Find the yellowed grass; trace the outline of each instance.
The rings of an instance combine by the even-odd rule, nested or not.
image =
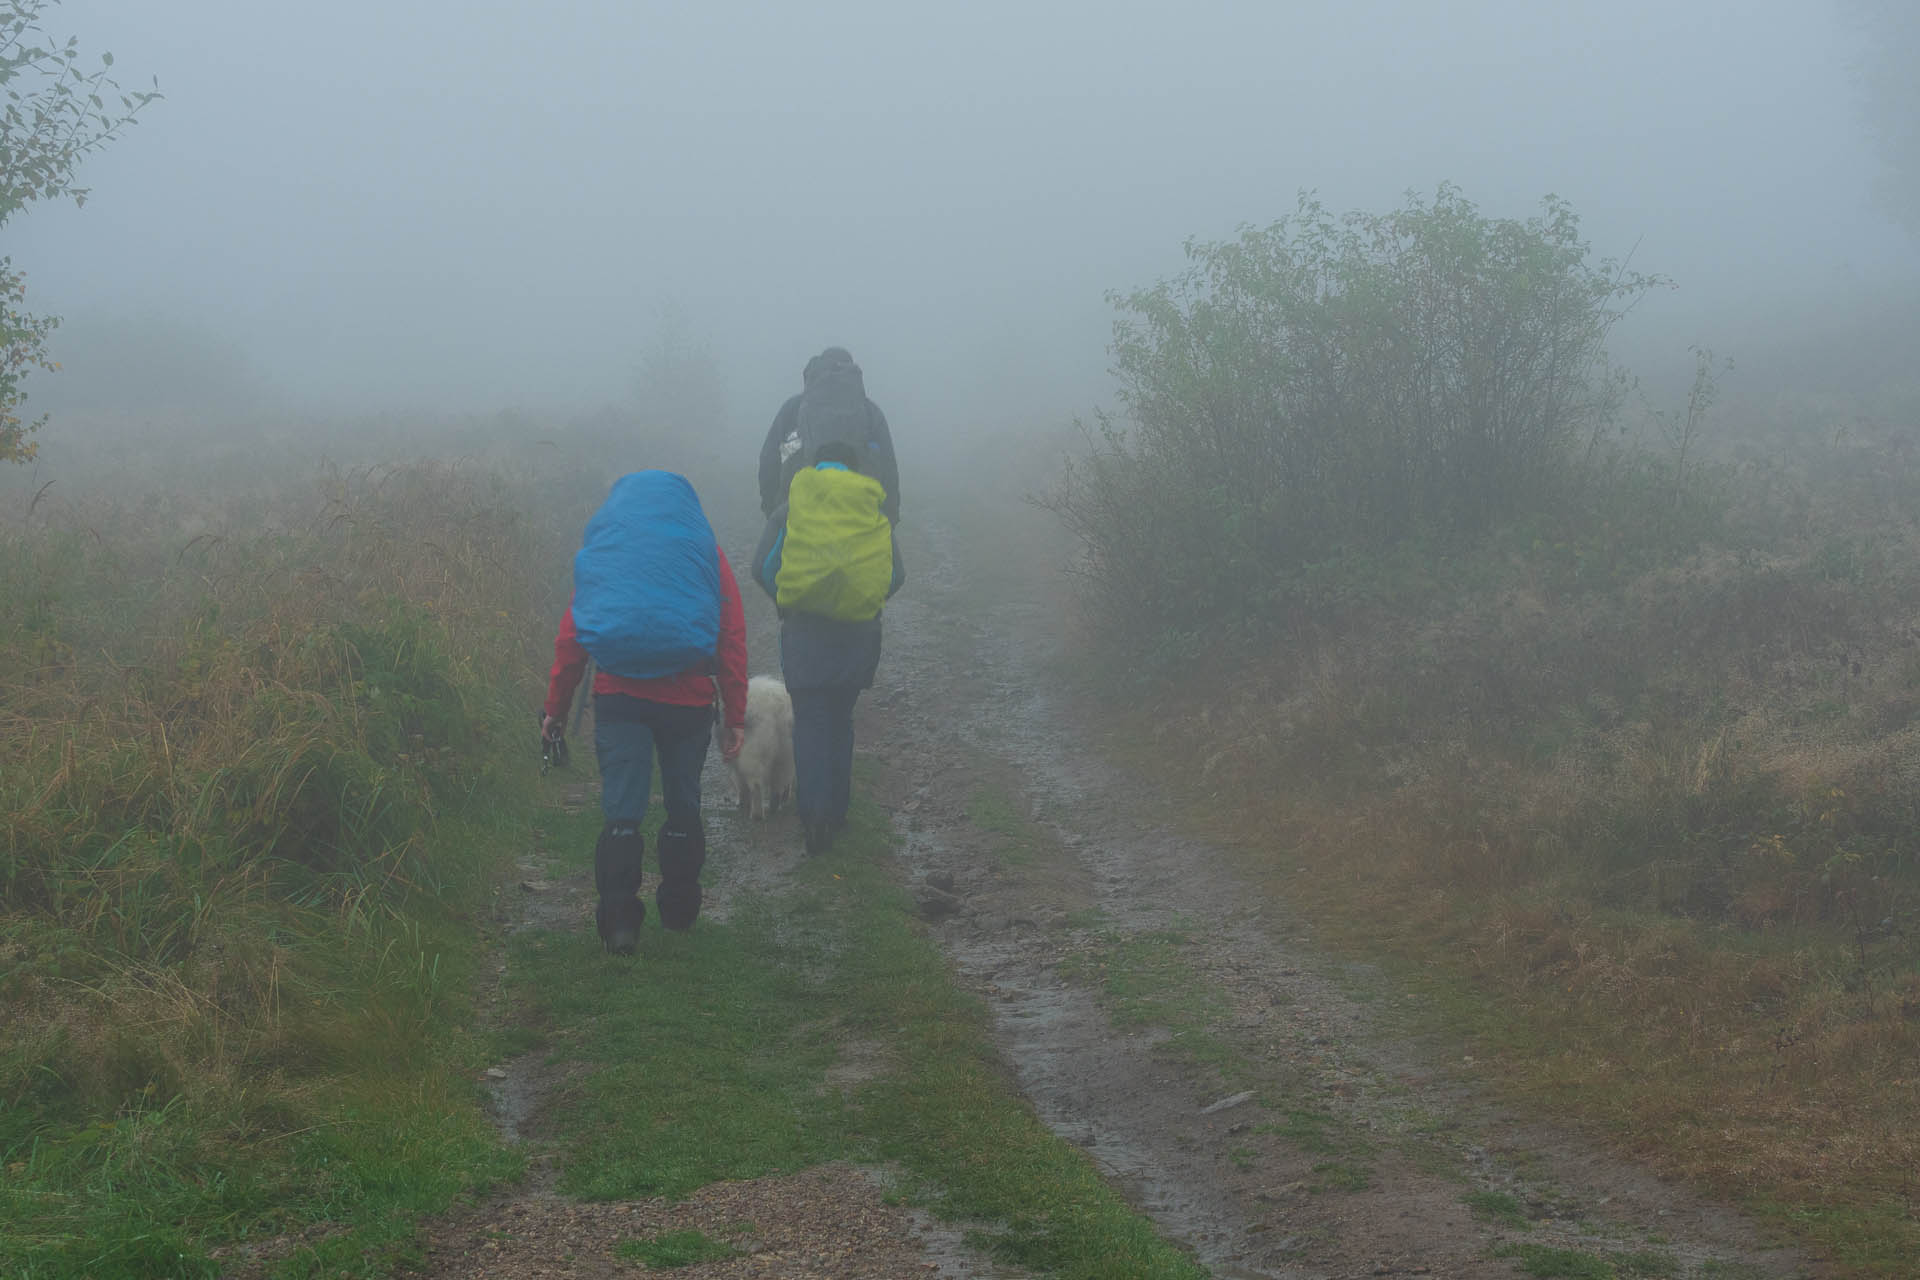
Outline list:
[[[1167,684],[1110,742],[1139,741],[1142,767],[1175,768],[1195,821],[1239,848],[1271,892],[1319,920],[1333,944],[1437,967],[1476,994],[1461,1021],[1510,1088],[1575,1116],[1660,1168],[1749,1201],[1776,1205],[1813,1240],[1877,1239],[1857,1274],[1900,1274],[1886,1263],[1920,1241],[1920,853],[1920,539],[1908,537],[1902,577],[1837,586],[1788,554],[1760,563],[1715,554],[1606,598],[1550,603],[1523,589],[1385,634],[1344,638],[1304,652],[1219,651]]]
[[[525,763],[502,737],[517,720],[508,698],[533,707],[554,610],[556,548],[489,471],[431,462],[349,471],[327,468],[297,501],[276,487],[271,509],[247,515],[197,507],[185,522],[167,502],[44,507],[30,524],[0,530],[13,588],[0,612],[0,793],[10,817],[0,838],[0,945],[11,957],[0,1003],[0,1090],[38,1089],[57,1073],[62,1096],[104,1106],[232,1096],[285,1065],[323,1063],[385,1019],[398,1020],[398,1045],[432,986],[407,970],[424,945],[398,904],[458,869],[441,865],[430,837],[442,813],[470,794],[510,794]]]

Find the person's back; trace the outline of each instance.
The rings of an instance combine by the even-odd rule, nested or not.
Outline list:
[[[753,577],[780,607],[782,670],[792,702],[796,788],[795,801],[809,854],[824,853],[845,821],[850,800],[854,706],[861,691],[871,686],[881,657],[881,606],[905,581],[891,522],[881,511],[879,486],[859,472],[852,448],[831,442],[811,457],[809,473],[792,484],[789,499],[775,506],[754,556]]]
[[[803,391],[783,404],[769,431],[760,455],[759,484],[763,514],[769,514],[786,499],[788,488],[795,474],[809,465],[823,447],[840,444],[853,450],[853,468],[879,481],[886,494],[882,510],[891,522],[899,520],[899,481],[897,464],[886,416],[866,394],[863,373],[846,349],[832,346],[807,362],[803,377]]]
[[[657,470],[623,476],[589,523],[574,563],[575,594],[560,622],[541,724],[543,740],[561,742],[572,697],[592,659],[595,749],[602,781],[603,827],[595,846],[596,930],[609,952],[632,954],[646,911],[639,898],[644,850],[641,824],[650,803],[653,763],[658,760],[665,817],[656,843],[661,878],[656,895],[662,926],[681,931],[694,925],[702,899],[699,877],[706,850],[699,779],[712,734],[717,681],[725,730],[722,755],[734,759],[743,743],[747,661],[744,615],[734,577],[694,491],[684,477]]]

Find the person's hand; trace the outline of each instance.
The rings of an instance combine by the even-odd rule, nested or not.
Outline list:
[[[541,719],[541,732],[543,740],[552,741],[558,741],[564,737],[564,721],[543,712]]]
[[[722,755],[724,760],[730,762],[736,759],[744,746],[745,732],[744,727],[730,727],[725,730],[722,742]]]

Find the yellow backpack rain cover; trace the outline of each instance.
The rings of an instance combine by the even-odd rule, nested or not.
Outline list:
[[[842,468],[810,468],[796,473],[789,488],[786,527],[775,584],[777,605],[842,621],[865,621],[879,615],[893,578],[892,524],[881,511],[885,490],[878,480]]]

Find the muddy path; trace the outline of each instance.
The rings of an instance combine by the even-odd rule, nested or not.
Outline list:
[[[862,1280],[909,1276],[1018,1280],[1026,1273],[996,1266],[969,1241],[966,1224],[949,1224],[899,1202],[891,1171],[832,1163],[793,1174],[712,1184],[686,1197],[582,1202],[557,1189],[569,1153],[557,1134],[553,1114],[575,1084],[579,1063],[557,1062],[546,1046],[487,1067],[482,1078],[500,1134],[527,1155],[528,1174],[515,1186],[425,1224],[421,1264],[403,1274],[426,1280],[598,1280],[642,1274],[647,1268],[621,1255],[622,1244],[674,1232],[697,1231],[728,1242],[738,1256],[674,1268],[692,1280],[726,1280],[730,1277],[835,1277]],[[711,853],[703,875],[702,921],[724,923],[744,896],[777,891],[804,856],[797,833],[785,822],[751,823],[731,805],[732,779],[715,751],[702,776]],[[548,832],[536,829],[511,878],[499,886],[494,921],[503,938],[522,933],[592,932],[595,900],[591,869],[559,855]],[[509,962],[502,946],[482,1000],[482,1016],[495,1024],[512,1020]],[[565,812],[598,808],[598,788],[590,763],[561,775]],[[579,739],[592,742],[590,713]]]
[[[1226,853],[1177,834],[1147,780],[1109,767],[1049,685],[1066,652],[1056,585],[1042,571],[1010,572],[1004,544],[991,565],[953,553],[969,541],[934,519],[919,539],[910,590],[889,606],[882,676],[862,710],[859,745],[877,764],[877,798],[892,814],[919,903],[963,981],[990,999],[998,1044],[1021,1087],[1050,1127],[1083,1148],[1163,1229],[1221,1277],[1511,1276],[1555,1250],[1602,1259],[1616,1271],[1553,1270],[1537,1274],[1785,1277],[1818,1274],[1806,1258],[1766,1246],[1751,1223],[1552,1128],[1506,1111],[1475,1087],[1462,1046],[1416,1042],[1401,1026],[1410,998],[1367,967],[1335,964],[1315,950],[1310,925],[1250,889]],[[1171,955],[1191,995],[1181,1031],[1119,1014],[1111,989],[1101,993],[1102,957],[1126,956]]]
[[[1477,1089],[1459,1047],[1412,1039],[1403,1026],[1408,999],[1377,972],[1332,962],[1315,949],[1311,926],[1248,888],[1229,854],[1181,835],[1148,780],[1111,767],[1051,685],[1066,653],[1050,556],[1017,554],[1019,518],[1010,512],[997,540],[961,535],[924,507],[909,530],[911,587],[888,608],[881,677],[858,709],[862,785],[890,816],[901,844],[901,874],[960,981],[986,999],[1007,1071],[1047,1125],[1080,1148],[1164,1232],[1220,1277],[1519,1276],[1529,1261],[1561,1266],[1533,1274],[1771,1278],[1818,1274],[1805,1258],[1767,1248],[1748,1222],[1538,1122],[1508,1112]],[[546,1116],[571,1083],[541,1050],[494,1066],[487,1080],[502,1131],[529,1153],[530,1175],[520,1186],[429,1227],[425,1277],[632,1275],[610,1248],[637,1231],[699,1226],[733,1212],[767,1228],[735,1262],[690,1268],[686,1275],[1010,1276],[967,1245],[964,1233],[892,1202],[883,1172],[843,1167],[711,1188],[685,1200],[579,1204],[554,1190],[567,1156]],[[751,824],[728,807],[733,785],[715,753],[705,776],[710,843],[703,919],[723,922],[743,895],[779,892],[804,857],[790,819]],[[540,836],[500,892],[501,931],[592,929],[591,874],[558,859]],[[1175,962],[1169,998],[1185,1004],[1182,1018],[1130,1017],[1109,983],[1133,945]],[[755,671],[777,670],[777,640],[770,609],[749,603]],[[598,804],[590,762],[567,787],[566,808]]]

